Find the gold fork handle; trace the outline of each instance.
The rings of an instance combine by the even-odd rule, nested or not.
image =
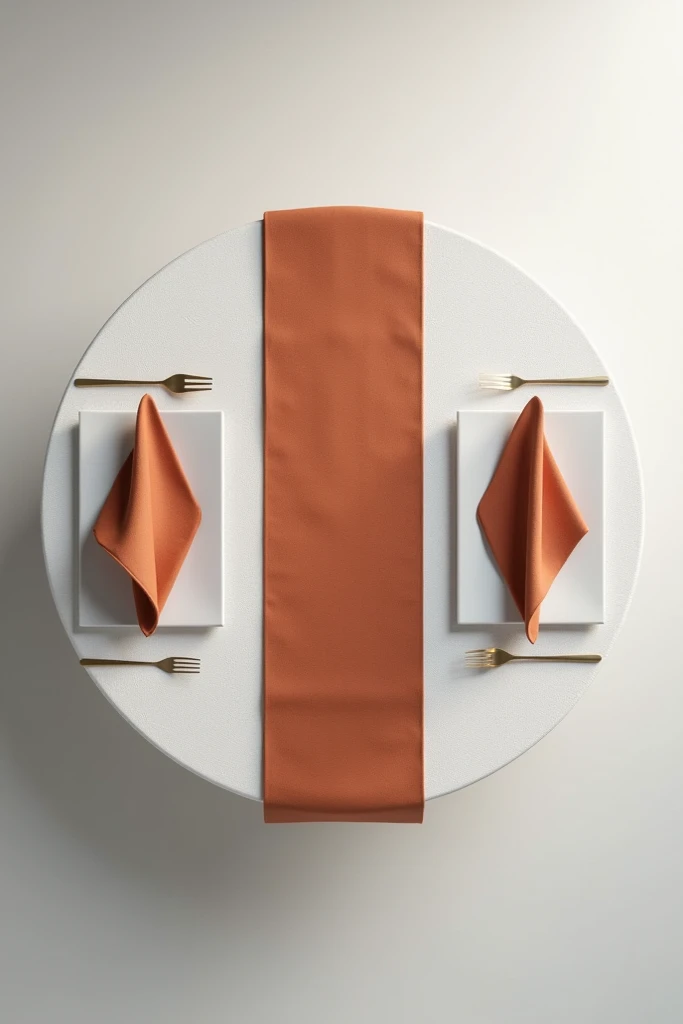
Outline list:
[[[541,662],[568,662],[591,663],[597,663],[602,660],[602,656],[589,654],[588,655],[540,656],[514,656],[512,660],[533,660]]]
[[[107,659],[98,659],[87,658],[79,660],[80,666],[99,666],[112,665],[116,666],[137,665],[150,665],[155,666],[156,662],[129,660]]]
[[[147,386],[161,384],[162,382],[158,381],[103,379],[78,378],[74,382],[74,386],[79,387],[108,387],[131,386]]]
[[[609,384],[609,378],[605,376],[593,376],[595,377],[571,378],[547,379],[532,379],[524,381],[527,384],[547,384],[560,385],[581,386],[585,385],[594,386],[605,386]]]

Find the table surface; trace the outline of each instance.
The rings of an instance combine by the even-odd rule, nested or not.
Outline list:
[[[103,326],[73,375],[162,378],[176,371],[212,375],[215,389],[208,395],[175,398],[158,389],[153,393],[160,409],[223,409],[225,416],[225,541],[226,627],[210,630],[160,630],[148,640],[135,630],[91,631],[77,628],[76,466],[78,412],[83,409],[135,410],[142,392],[132,389],[78,390],[69,383],[55,421],[46,458],[43,491],[43,542],[50,585],[63,624],[79,657],[159,658],[170,654],[199,655],[203,663],[200,677],[173,677],[148,669],[94,669],[91,676],[120,713],[154,744],[183,765],[216,784],[253,799],[261,798],[262,600],[262,299],[261,222],[255,222],[207,241],[172,262],[138,289]],[[425,520],[424,524],[425,704],[425,787],[427,799],[461,788],[512,761],[552,729],[579,699],[596,670],[582,665],[516,666],[486,674],[467,673],[463,665],[466,648],[495,645],[519,652],[525,646],[520,625],[465,629],[455,624],[454,521],[454,423],[458,409],[521,409],[533,392],[529,389],[494,395],[477,390],[479,371],[513,372],[526,376],[594,375],[608,372],[581,330],[552,298],[517,268],[487,248],[445,228],[425,224]],[[547,409],[602,409],[605,414],[606,589],[604,626],[543,628],[535,653],[596,652],[606,654],[625,615],[639,564],[643,522],[641,479],[634,439],[616,387],[597,389],[556,388],[542,392]]]

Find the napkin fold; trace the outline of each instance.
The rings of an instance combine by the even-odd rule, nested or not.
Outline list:
[[[553,457],[544,434],[544,409],[540,398],[534,397],[527,404],[515,424],[491,481],[478,506],[477,518],[494,558],[524,621],[528,638],[533,644],[538,636],[540,607],[558,573],[583,536],[588,532],[588,528]]]
[[[143,633],[148,637],[156,630],[161,613],[188,552],[201,521],[201,510],[193,494],[155,403],[149,395],[144,395],[140,402],[137,415],[134,447],[118,474],[101,510],[94,528],[95,539],[131,577],[138,622]]]

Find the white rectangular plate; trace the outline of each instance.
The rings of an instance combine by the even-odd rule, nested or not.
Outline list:
[[[541,608],[540,624],[590,624],[604,622],[604,484],[603,461],[604,440],[602,412],[562,412],[546,412],[545,419],[546,438],[562,474],[589,528],[589,532],[579,543],[556,578]],[[519,412],[458,412],[457,430],[457,622],[463,625],[477,625],[515,623],[522,620],[485,544],[476,517],[477,506],[489,483]]]
[[[206,627],[224,625],[223,564],[223,415],[221,411],[177,411],[161,413],[162,418],[194,494],[202,510],[202,521],[160,618],[159,627]],[[119,470],[133,446],[136,412],[83,411],[79,415],[79,626],[84,627],[108,627],[137,626],[131,579],[97,543],[92,532],[96,519]]]

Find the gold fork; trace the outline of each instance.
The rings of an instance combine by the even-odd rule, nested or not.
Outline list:
[[[74,385],[81,388],[88,387],[137,387],[162,386],[169,392],[175,394],[192,393],[211,390],[212,386],[212,378],[186,374],[175,374],[163,380],[127,380],[87,378],[79,378],[74,381]]]
[[[609,378],[604,376],[576,378],[561,378],[525,379],[515,375],[499,374],[479,374],[479,384],[481,388],[505,391],[513,390],[523,385],[557,385],[580,386],[605,386],[609,384]]]
[[[80,665],[87,667],[92,666],[154,666],[168,673],[178,673],[189,674],[200,673],[200,658],[170,657],[156,662],[150,661],[84,658],[80,660]]]
[[[501,649],[495,648],[486,648],[466,652],[466,668],[471,669],[485,669],[499,667],[511,661],[520,661],[590,663],[597,663],[602,660],[602,656],[589,654],[585,655],[555,655],[551,656],[529,655],[513,655]]]

